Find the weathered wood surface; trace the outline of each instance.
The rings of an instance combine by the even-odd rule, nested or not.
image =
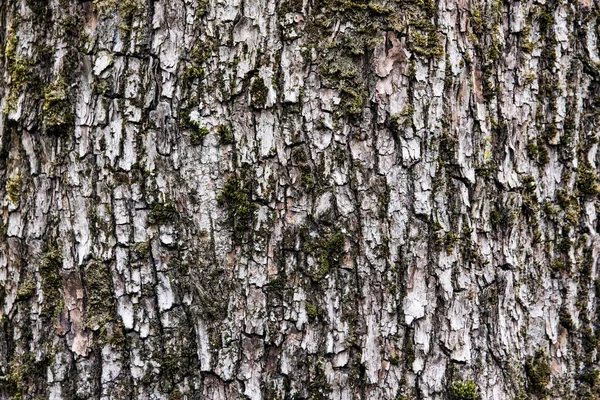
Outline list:
[[[594,0],[564,1],[377,1],[101,0],[0,0],[0,111],[0,311],[0,397],[34,399],[454,399],[599,398],[597,354],[599,331],[598,141],[600,126],[600,3]]]

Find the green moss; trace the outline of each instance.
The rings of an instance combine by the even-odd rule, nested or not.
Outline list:
[[[390,129],[397,137],[402,136],[402,131],[412,124],[412,120],[414,113],[414,109],[411,103],[408,103],[401,113],[392,115],[390,117],[390,121],[389,123]]]
[[[369,90],[365,80],[367,75],[365,57],[369,57],[375,47],[381,44],[385,32],[393,31],[405,39],[413,55],[410,63],[414,63],[414,56],[421,58],[440,58],[444,53],[443,41],[435,22],[435,2],[428,1],[403,1],[387,3],[359,2],[344,0],[321,0],[315,3],[314,11],[307,19],[306,31],[310,42],[306,49],[317,50],[305,52],[306,58],[316,59],[324,86],[339,90],[341,100],[336,115],[347,118],[351,122],[358,122],[369,96]],[[347,27],[343,32],[334,28],[340,24]],[[290,8],[286,2],[286,11]]]
[[[480,176],[484,178],[488,178],[493,176],[494,174],[498,172],[498,168],[497,164],[491,161],[489,161],[478,165],[475,170],[478,176]]]
[[[114,303],[112,277],[108,265],[99,261],[93,261],[88,263],[85,269],[85,286],[87,302],[85,317],[85,323],[87,327],[96,330],[113,320],[114,316]]]
[[[267,100],[268,93],[268,89],[264,82],[263,77],[256,77],[253,81],[250,90],[250,96],[251,100],[250,103],[253,108],[257,109],[261,109],[265,107]]]
[[[341,231],[338,231],[323,240],[318,240],[316,245],[319,256],[319,263],[318,268],[315,272],[311,274],[311,278],[315,281],[321,281],[329,273],[331,265],[338,265],[343,254],[344,254],[345,238]]]
[[[318,315],[318,311],[316,306],[312,303],[307,301],[306,304],[306,309],[307,315],[310,321],[314,321],[317,319]]]
[[[232,226],[234,230],[234,237],[239,240],[242,233],[251,229],[254,213],[257,207],[252,200],[252,193],[250,185],[237,177],[232,177],[226,183],[221,193],[217,198],[218,203],[222,206],[226,207],[228,212],[228,221]]]
[[[554,260],[551,264],[551,269],[556,272],[562,272],[566,270],[564,262],[558,260]]]
[[[549,359],[544,350],[537,350],[534,355],[527,360],[525,364],[525,371],[529,382],[528,391],[533,394],[540,396],[544,396],[546,393],[546,388],[550,382],[551,374]]]
[[[150,243],[147,241],[145,242],[136,243],[136,244],[132,246],[132,250],[135,255],[140,259],[147,259],[150,253]]]
[[[18,43],[18,40],[16,32],[16,26],[14,25],[8,29],[7,34],[7,40],[5,48],[4,53],[6,59],[9,63],[13,62],[16,58],[16,51]]]
[[[54,316],[55,309],[62,300],[61,289],[62,291],[63,283],[60,273],[63,261],[61,250],[55,242],[47,242],[44,247],[39,269],[39,273],[41,278],[41,288],[44,298],[41,315],[47,318]]]
[[[200,123],[196,121],[190,120],[190,125],[192,129],[190,136],[190,140],[192,145],[201,145],[204,139],[210,132],[206,127],[200,125]]]
[[[533,53],[533,51],[535,48],[535,43],[525,38],[524,37],[521,47],[525,53],[529,54]]]
[[[411,30],[409,37],[409,46],[412,51],[419,56],[427,58],[433,57],[434,58],[441,58],[444,54],[444,50],[441,39],[434,24],[426,23],[421,23],[419,26],[420,30]]]
[[[473,30],[476,34],[482,34],[484,29],[484,24],[482,16],[481,10],[474,8],[471,12],[471,22]]]
[[[202,68],[192,65],[187,68],[184,72],[182,77],[183,81],[189,84],[196,80],[200,80],[203,79],[204,75],[204,71]]]
[[[185,398],[182,394],[179,389],[175,388],[171,393],[169,397],[169,400],[181,400]]]
[[[39,381],[46,378],[47,369],[51,361],[48,357],[44,357],[40,360],[36,360],[35,355],[31,353],[14,358],[10,365],[9,373],[3,377],[2,388],[7,389],[10,394],[12,399],[24,399],[35,398],[32,393]]]
[[[324,359],[320,358],[317,363],[313,364],[316,369],[313,376],[311,376],[307,385],[307,389],[311,400],[328,400],[331,392],[331,388],[324,373],[324,369],[323,365],[325,361]]]
[[[308,167],[302,170],[302,172],[301,180],[303,187],[304,187],[308,190],[312,189],[313,188],[315,184],[314,179],[312,172],[312,170]]]
[[[10,201],[14,204],[19,203],[20,199],[21,190],[22,184],[22,178],[20,174],[9,179],[6,184],[6,191]]]
[[[549,12],[545,10],[540,10],[538,17],[539,27],[540,27],[540,31],[544,36],[548,31],[554,24],[555,20],[554,21],[554,16]]]
[[[19,287],[16,299],[19,301],[28,299],[34,296],[36,289],[36,285],[34,280],[33,277],[28,277]]]
[[[592,367],[588,367],[577,375],[577,380],[581,383],[585,384],[592,388],[596,388],[595,389],[596,394],[598,394],[598,389],[600,389],[600,371]],[[592,396],[590,396],[585,399],[596,399]],[[590,352],[594,352],[595,348],[590,351]]]
[[[361,87],[355,88],[342,85],[340,88],[340,92],[342,96],[342,109],[345,115],[352,118],[361,115],[364,107],[365,95],[361,89]]]
[[[596,195],[600,193],[600,186],[598,183],[598,177],[596,171],[588,165],[583,165],[583,164],[578,167],[577,172],[576,184],[575,185],[580,195],[585,195],[592,196]]]
[[[539,148],[538,157],[538,163],[543,166],[543,165],[547,165],[550,161],[549,154],[547,149],[545,145],[541,145]]]
[[[451,254],[454,249],[454,246],[457,242],[459,238],[460,237],[456,234],[452,232],[446,232],[444,236],[444,243],[446,247],[446,250],[447,254]]]
[[[530,194],[535,192],[537,185],[533,176],[529,175],[524,177],[523,181],[524,187],[525,192]]]
[[[198,0],[197,5],[196,14],[198,18],[201,18],[206,15],[207,12],[210,4],[208,0]]]
[[[526,148],[528,153],[529,157],[536,161],[541,165],[546,165],[550,162],[548,150],[543,142],[539,137],[538,139],[529,141]]]
[[[94,10],[99,13],[104,15],[111,14],[116,12],[120,16],[121,20],[127,20],[132,18],[134,14],[143,8],[142,2],[135,0],[94,0],[93,2]],[[127,27],[121,26],[122,29]]]
[[[451,389],[451,393],[450,394],[452,399],[457,400],[477,400],[477,386],[473,380],[468,380],[466,381],[462,381],[454,383]]]
[[[233,133],[231,129],[225,125],[221,124],[220,123],[217,127],[217,133],[221,144],[230,144],[234,143],[234,137]]]
[[[30,59],[22,58],[17,58],[13,61],[8,63],[7,68],[11,78],[9,94],[7,100],[7,105],[4,111],[5,115],[10,111],[15,109],[18,98],[22,93],[26,85],[31,84],[35,78],[33,72],[33,64]]]
[[[74,118],[69,94],[67,85],[63,80],[59,79],[58,81],[48,86],[44,91],[44,102],[42,112],[42,116],[44,125],[49,132],[58,132],[72,124]]]
[[[155,202],[152,206],[151,210],[148,217],[148,223],[153,224],[163,225],[168,223],[173,222],[178,218],[179,214],[175,205],[173,202],[168,201],[163,203],[161,202]]]
[[[576,328],[575,324],[568,309],[564,306],[560,308],[559,315],[559,323],[568,331],[574,331]]]
[[[33,64],[30,59],[22,58],[17,58],[8,68],[9,73],[10,71],[11,77],[11,84],[15,87],[22,87],[25,83],[29,82],[33,72],[32,70]]]

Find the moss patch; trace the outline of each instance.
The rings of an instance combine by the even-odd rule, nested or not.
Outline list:
[[[33,277],[29,276],[24,281],[18,288],[17,295],[16,299],[19,301],[26,300],[34,296],[36,289],[36,285]]]
[[[21,190],[22,184],[22,178],[20,174],[13,177],[8,180],[6,184],[6,191],[10,201],[14,204],[19,203],[20,199]]]
[[[55,315],[55,311],[57,307],[62,301],[61,291],[63,287],[63,280],[60,274],[63,262],[62,251],[55,242],[47,242],[44,247],[44,251],[41,259],[39,271],[41,279],[41,288],[44,298],[42,305],[41,316],[46,318],[50,318]]]
[[[534,355],[527,360],[525,364],[525,370],[529,383],[528,389],[530,393],[540,396],[544,396],[546,393],[546,389],[549,383],[550,383],[551,373],[549,358],[544,350],[537,350]]]
[[[576,187],[580,195],[585,195],[592,196],[596,195],[600,193],[600,186],[598,183],[598,176],[595,170],[588,165],[580,165],[577,170]]]
[[[268,93],[268,89],[262,77],[256,77],[253,81],[250,90],[250,104],[253,108],[258,109],[266,108],[265,107],[267,100]]]
[[[451,389],[450,393],[450,397],[455,400],[477,400],[477,386],[473,380],[469,380],[467,381],[462,381],[454,383]]]
[[[313,281],[318,282],[324,279],[330,271],[332,266],[338,266],[345,251],[345,237],[343,233],[338,230],[321,237],[311,237],[306,229],[301,233],[304,244],[303,249],[305,253],[313,255],[318,261],[316,268],[308,270],[307,273]]]
[[[190,121],[191,130],[190,139],[192,145],[201,145],[204,139],[210,132],[206,127],[200,125],[200,123],[195,121]]]
[[[234,137],[233,133],[231,129],[225,125],[221,124],[220,123],[217,127],[217,133],[221,144],[230,144],[234,143]]]
[[[148,218],[149,224],[154,224],[163,225],[176,220],[180,216],[174,203],[170,201],[164,202],[160,202],[156,201],[158,202],[153,203]]]
[[[108,265],[102,262],[96,261],[92,261],[85,267],[85,286],[87,297],[87,305],[85,317],[85,325],[95,331],[114,319],[114,303],[112,277]]]
[[[69,92],[67,85],[63,80],[59,79],[58,81],[48,86],[44,91],[44,102],[42,112],[43,123],[48,132],[56,133],[60,132],[73,123],[74,116],[73,115]]]
[[[228,222],[232,225],[234,232],[234,237],[239,240],[240,234],[251,229],[254,213],[257,207],[252,200],[252,188],[249,182],[236,176],[231,178],[227,181],[223,190],[217,198],[219,205],[226,207],[228,212]]]

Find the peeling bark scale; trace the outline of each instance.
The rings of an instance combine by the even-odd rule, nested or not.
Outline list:
[[[340,399],[599,399],[600,279],[599,267],[600,1],[589,0],[0,0],[0,395],[1,399]]]

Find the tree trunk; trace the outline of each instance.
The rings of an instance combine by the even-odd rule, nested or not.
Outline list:
[[[0,0],[0,74],[0,205],[0,397],[20,399],[488,399],[599,399],[598,343],[600,328],[598,137],[600,133],[600,5],[599,1],[350,0],[122,0]]]

